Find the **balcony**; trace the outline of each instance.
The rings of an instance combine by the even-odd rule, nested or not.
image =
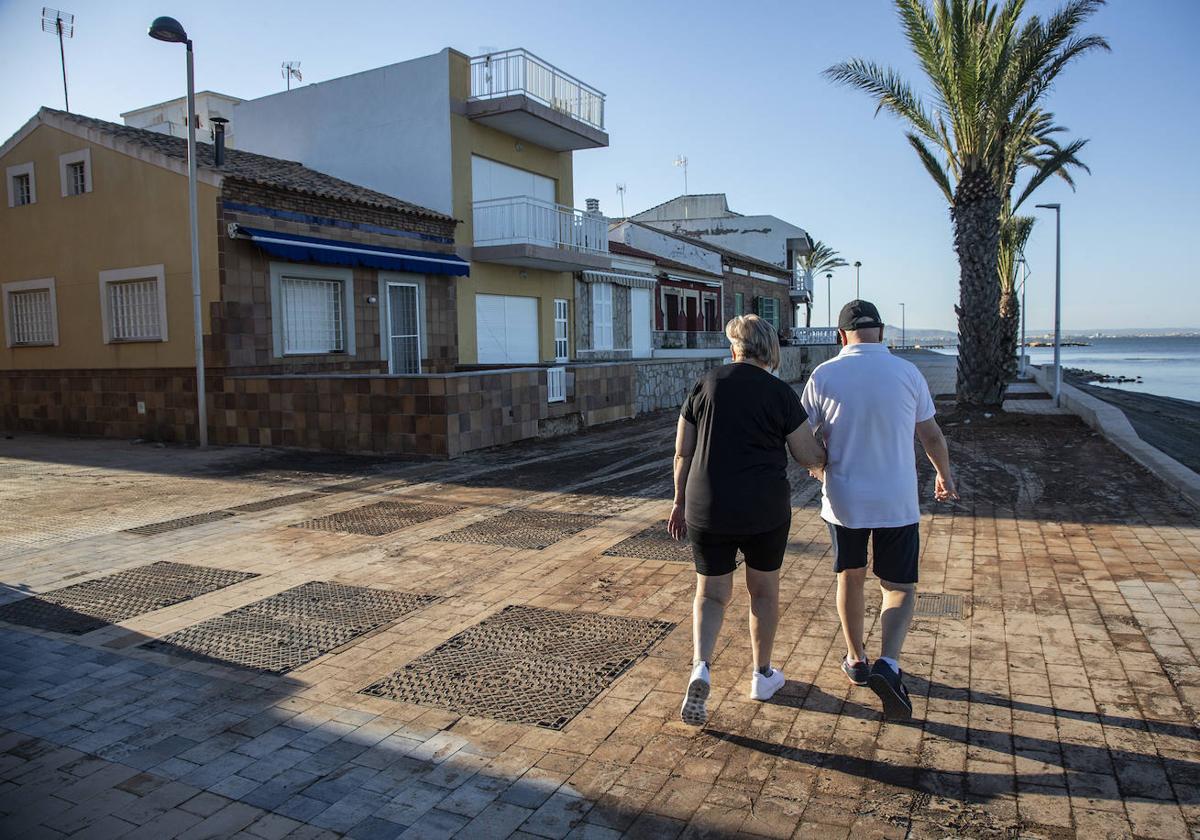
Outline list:
[[[470,95],[466,103],[466,116],[501,131],[555,151],[576,150],[608,146],[608,136],[604,129],[604,94],[523,49],[517,49],[475,57],[470,60]]]
[[[789,297],[792,302],[808,302],[813,300],[813,280],[811,274],[799,269],[794,272],[793,280],[789,289]]]
[[[607,221],[603,216],[589,215],[576,209],[528,196],[515,196],[474,202],[473,207],[474,245],[472,259],[551,271],[572,271],[584,269],[605,269],[611,265],[608,254]]]

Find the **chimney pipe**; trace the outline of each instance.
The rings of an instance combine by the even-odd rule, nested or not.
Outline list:
[[[600,214],[599,202],[598,198],[585,198],[586,211],[590,214]]]
[[[226,118],[220,117],[210,117],[210,122],[214,128],[214,165],[219,168],[224,164],[225,158],[225,125],[229,122]]]

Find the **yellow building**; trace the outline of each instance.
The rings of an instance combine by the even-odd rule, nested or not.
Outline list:
[[[564,363],[572,354],[573,271],[608,269],[607,228],[603,217],[573,209],[573,151],[606,146],[603,93],[522,49],[473,57],[446,48],[435,54],[237,104],[231,117],[242,148],[296,160],[349,181],[438,210],[461,221],[456,233],[456,251],[471,262],[470,274],[456,283],[458,363],[462,365],[528,365]]]

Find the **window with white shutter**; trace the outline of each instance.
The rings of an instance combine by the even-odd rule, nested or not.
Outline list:
[[[569,356],[568,325],[568,301],[564,299],[554,299],[555,312],[554,333],[555,361],[566,362]]]
[[[609,283],[592,283],[592,320],[593,350],[611,350],[613,346],[613,286]]]
[[[8,207],[14,207],[24,206],[36,203],[37,199],[34,166],[32,162],[11,166],[6,168],[8,200]]]
[[[59,164],[61,193],[62,197],[82,195],[92,191],[92,172],[90,156],[90,149],[86,148],[77,151],[64,154],[59,156]]]

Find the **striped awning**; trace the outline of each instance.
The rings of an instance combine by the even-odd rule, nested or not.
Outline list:
[[[582,279],[586,282],[602,282],[638,288],[653,288],[655,281],[654,276],[622,272],[602,271],[587,270],[582,273]]]
[[[230,227],[230,237],[249,239],[257,246],[271,255],[292,261],[350,266],[360,266],[402,272],[464,276],[469,274],[469,263],[454,254],[382,247],[360,243],[262,230],[237,224]]]

